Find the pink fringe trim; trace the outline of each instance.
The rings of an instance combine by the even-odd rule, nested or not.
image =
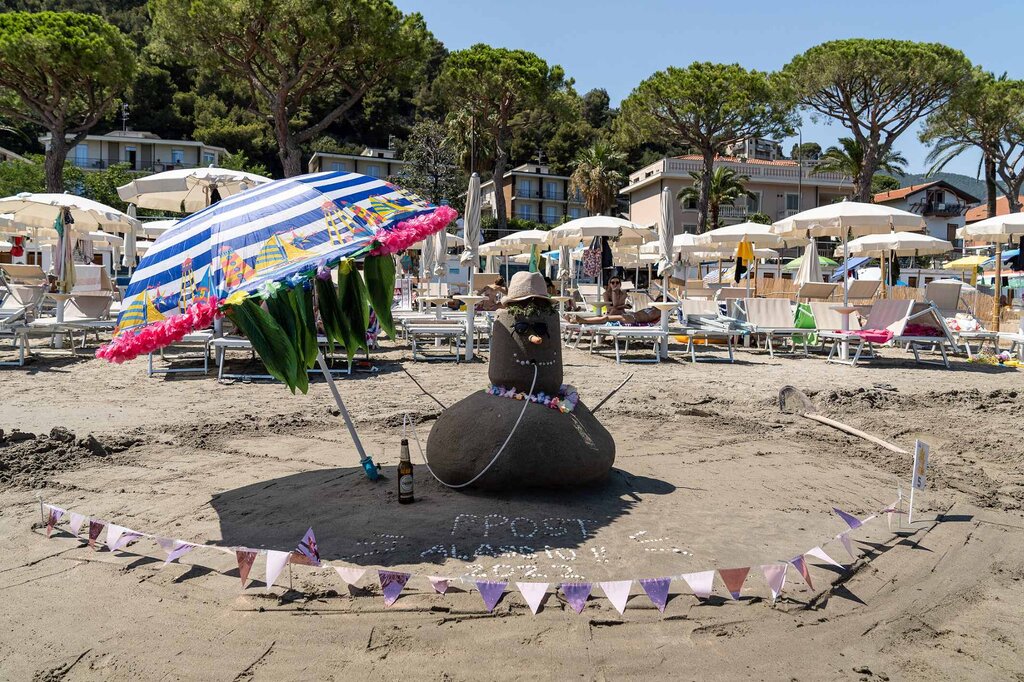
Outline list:
[[[440,206],[433,213],[425,214],[400,222],[391,230],[383,230],[379,231],[376,238],[381,246],[371,251],[371,255],[386,255],[396,253],[404,250],[410,246],[443,229],[457,217],[457,211],[449,206]]]
[[[222,316],[219,310],[220,301],[211,296],[189,306],[183,314],[173,316],[161,321],[149,324],[137,330],[126,330],[109,343],[96,351],[96,357],[118,364],[155,351],[179,341],[193,331],[207,328],[218,318]]]

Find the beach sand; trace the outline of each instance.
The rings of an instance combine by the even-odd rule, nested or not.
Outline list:
[[[631,366],[566,348],[565,376],[593,406],[632,371],[636,375],[597,413],[617,440],[617,462],[608,485],[593,490],[492,495],[449,491],[431,479],[413,442],[417,502],[399,506],[395,476],[404,413],[414,418],[422,442],[440,409],[400,370],[403,366],[446,406],[486,385],[486,364],[412,363],[406,348],[391,348],[373,356],[378,370],[338,382],[367,448],[386,478],[368,482],[322,380],[304,396],[267,382],[219,384],[211,377],[146,378],[143,359],[123,366],[49,352],[25,369],[0,369],[0,425],[8,439],[0,448],[0,601],[0,678],[29,679],[627,679],[650,676],[692,679],[986,680],[1024,679],[1024,450],[1019,427],[1024,408],[1020,371],[955,361],[953,370],[916,367],[899,351],[885,350],[886,361],[853,369],[821,360],[741,351],[736,365],[686,362]],[[60,526],[49,540],[41,526],[37,490],[47,502],[145,532],[201,543],[292,550],[309,526],[315,530],[324,560],[415,574],[396,604],[386,608],[373,569],[352,589],[330,568],[293,567],[267,593],[261,557],[242,591],[233,555],[200,549],[164,568],[162,550],[146,539],[121,552],[92,551]],[[702,604],[677,580],[662,614],[637,585],[622,616],[597,587],[579,616],[555,593],[534,616],[512,584],[491,615],[472,586],[474,579],[547,582],[623,580],[751,566],[740,600],[732,601],[716,577],[715,597]],[[787,383],[807,391],[822,413],[910,449],[918,437],[932,444],[927,490],[918,493],[914,526],[889,530],[884,514],[852,534],[858,559],[853,562],[833,536],[846,528],[831,507],[864,517],[895,501],[898,480],[906,492],[911,460],[797,415],[781,414],[776,394]],[[811,589],[791,567],[782,597],[773,605],[759,566],[789,559],[820,544],[845,570],[810,559]],[[446,595],[435,594],[424,576],[460,577]]]

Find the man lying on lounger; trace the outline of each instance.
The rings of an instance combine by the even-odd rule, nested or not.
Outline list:
[[[629,325],[640,325],[651,324],[659,322],[661,318],[661,311],[654,307],[648,307],[635,311],[626,310],[621,314],[610,314],[593,317],[582,317],[578,318],[578,322],[582,324],[589,324],[598,325],[613,322]],[[663,299],[662,295],[655,298],[655,302],[661,302]]]

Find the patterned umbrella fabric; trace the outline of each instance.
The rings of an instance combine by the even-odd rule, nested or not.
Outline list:
[[[310,288],[311,277],[344,261],[369,255],[390,255],[442,229],[457,215],[453,208],[431,206],[417,196],[380,179],[344,172],[326,172],[271,182],[230,197],[175,224],[148,249],[128,287],[113,342],[98,351],[97,355],[118,363],[169,345],[194,329],[206,327],[214,318],[251,297],[272,298],[279,289]]]

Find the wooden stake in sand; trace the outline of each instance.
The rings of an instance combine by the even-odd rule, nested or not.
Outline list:
[[[596,413],[601,406],[617,392],[632,378],[634,374],[630,373],[624,380],[621,384],[614,389],[607,395],[591,410],[591,414]]]
[[[779,401],[781,410],[786,413],[799,415],[867,440],[899,454],[909,454],[906,450],[860,430],[816,413],[815,407],[808,397],[800,390],[787,384],[779,390]]]

